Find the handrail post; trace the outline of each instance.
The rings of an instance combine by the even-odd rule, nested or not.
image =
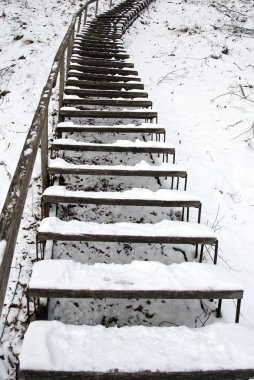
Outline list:
[[[44,121],[44,123],[41,138],[41,170],[42,188],[42,192],[46,191],[45,190],[49,185],[48,165],[48,106],[47,108]]]
[[[64,87],[65,73],[65,64],[64,54],[63,54],[60,60],[59,80],[59,100],[58,117],[58,122],[62,122],[63,121],[63,117],[60,115],[60,111],[63,104]]]
[[[109,0],[109,7],[111,8],[113,4],[113,0]]]
[[[66,78],[69,70],[69,69],[71,57],[73,48],[74,40],[74,30],[73,28],[72,33],[70,37],[67,49],[67,54],[66,71]]]
[[[78,23],[77,32],[78,34],[80,30],[81,20],[82,14],[81,12],[78,18]]]
[[[84,21],[83,24],[85,25],[87,21],[87,20],[88,6],[88,4],[85,9],[84,17]]]
[[[98,11],[98,7],[99,3],[98,5],[99,1],[100,0],[96,0],[96,6],[95,15],[97,15]]]

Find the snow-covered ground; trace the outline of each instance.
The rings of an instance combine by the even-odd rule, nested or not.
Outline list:
[[[46,82],[55,55],[74,13],[83,5],[82,1],[69,0],[35,1],[29,1],[1,0],[0,5],[0,158],[0,175],[1,181],[0,206],[1,210],[26,136],[39,101],[42,89]],[[108,0],[100,0],[100,11],[108,4]],[[90,5],[89,15],[94,13],[94,5]]]
[[[254,306],[253,302],[254,282],[253,234],[254,228],[254,177],[253,173],[254,157],[254,125],[253,112],[254,104],[253,75],[254,31],[253,27],[254,15],[253,1],[236,0],[218,1],[176,1],[156,0],[125,35],[125,45],[138,70],[159,114],[159,122],[167,126],[167,142],[176,146],[176,162],[186,167],[189,175],[188,190],[200,196],[203,203],[202,222],[213,227],[218,232],[221,259],[219,264],[230,267],[232,274],[246,286],[242,308],[242,322],[254,323]],[[224,310],[224,320],[230,319],[231,311]]]
[[[254,185],[253,166],[254,161],[253,92],[254,9],[252,0],[187,0],[155,0],[124,36],[125,45],[159,114],[159,122],[167,126],[167,142],[176,146],[177,163],[187,168],[189,176],[188,190],[200,197],[203,203],[202,223],[212,226],[219,236],[220,248],[220,265],[230,269],[234,278],[245,286],[241,323],[254,324],[254,306],[252,300],[254,289],[254,261],[253,257],[254,205],[253,189]],[[0,98],[0,173],[1,185],[0,204],[1,208],[27,132],[55,53],[74,11],[82,4],[73,1],[53,0],[45,2],[2,0],[0,6],[0,90],[11,91]],[[38,215],[37,194],[40,189],[38,180],[34,179],[30,191],[14,265],[16,277],[12,277],[10,284],[10,294],[11,312],[7,317],[7,323],[0,325],[0,336],[3,344],[0,350],[0,380],[14,379],[13,370],[19,351],[25,324],[25,310],[20,309],[21,301],[11,298],[19,277],[19,288],[24,289],[29,272],[29,266],[34,259],[34,232]],[[232,301],[223,304],[223,319],[232,322]],[[7,308],[2,322],[6,319]],[[40,173],[36,169],[35,178]],[[26,272],[20,277],[24,267]]]
[[[43,2],[30,0],[1,0],[0,5],[0,179],[1,183],[0,202],[0,210],[1,210],[29,128],[41,95],[42,89],[45,84],[57,50],[74,14],[85,2],[72,0],[52,0]],[[0,379],[14,380],[17,360],[17,355],[26,323],[25,299],[25,285],[28,279],[35,253],[35,232],[40,215],[38,194],[41,188],[40,177],[40,164],[39,159],[35,167],[24,212],[8,288],[5,306],[0,323]],[[107,0],[101,0],[99,10],[105,9],[109,4]],[[95,7],[91,4],[88,17],[94,14]],[[53,118],[57,113],[52,113]]]

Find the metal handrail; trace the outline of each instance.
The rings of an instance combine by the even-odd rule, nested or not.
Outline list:
[[[85,4],[74,15],[70,25],[59,47],[54,59],[45,87],[44,87],[33,119],[29,130],[12,180],[4,203],[0,217],[0,315],[1,315],[14,253],[21,220],[36,157],[40,143],[41,145],[42,191],[46,188],[48,184],[47,166],[48,154],[48,108],[53,89],[56,85],[59,75],[59,107],[61,107],[63,98],[63,87],[65,75],[69,65],[75,32],[79,32],[81,24],[85,24],[87,20],[87,11],[90,4],[95,3],[95,16],[98,12],[99,0],[87,0]],[[112,0],[109,0],[109,7],[112,7]]]

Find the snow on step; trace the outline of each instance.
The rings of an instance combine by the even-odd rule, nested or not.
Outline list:
[[[175,207],[187,207],[188,210],[190,207],[199,208],[198,217],[198,222],[200,222],[201,214],[201,202],[197,197],[185,191],[162,189],[155,191],[143,188],[134,188],[130,190],[111,192],[90,192],[78,190],[69,190],[62,186],[52,186],[45,190],[42,196],[42,206],[53,203],[96,204],[100,204],[130,206],[136,206]],[[43,208],[43,212],[47,217],[48,210]],[[187,221],[189,218],[187,215]]]
[[[188,202],[194,202],[198,205],[201,203],[198,197],[185,191],[180,191],[165,189],[160,189],[156,191],[153,191],[149,189],[141,188],[135,188],[128,190],[116,192],[93,192],[77,190],[77,191],[68,190],[65,186],[51,186],[44,191],[43,196],[54,197],[75,198],[80,199],[84,198],[89,199],[89,198],[96,199],[100,198],[107,199],[114,199],[123,200],[127,199],[132,200],[140,200],[168,202],[172,201],[173,202],[183,201]]]
[[[138,92],[140,94],[144,94],[146,98],[147,97],[147,93],[146,91],[142,89],[138,89],[138,91],[135,89],[127,89],[121,88],[123,89],[116,89],[119,96],[123,94],[134,93]],[[73,86],[66,86],[65,88],[65,92],[68,93],[68,91],[75,90],[77,91],[77,89],[79,93],[81,93],[86,89],[83,89],[77,86],[71,85]],[[103,93],[110,91],[110,93],[115,92],[114,90],[109,90],[111,89],[106,90],[102,89],[92,89],[97,91],[95,92],[98,93],[98,91],[103,91]],[[87,89],[87,91],[91,92],[93,90],[91,89]]]
[[[92,143],[80,142],[70,138],[61,138],[53,141],[52,144],[53,147],[56,146],[68,148],[68,146],[73,146],[79,148],[81,147],[88,148],[96,147],[101,148],[111,148],[115,147],[124,148],[158,148],[173,152],[175,149],[175,147],[166,143],[154,141],[147,141],[136,139],[135,141],[127,140],[118,140],[112,143],[107,144],[103,143]]]
[[[115,111],[116,114],[124,113],[125,112],[129,114],[134,113],[147,115],[152,114],[156,114],[157,112],[157,111],[153,109],[154,110],[150,111],[142,109],[134,109],[130,111],[129,109],[125,108],[124,108],[120,111]],[[105,114],[109,113],[109,114],[113,112],[114,111],[108,110],[102,110],[104,111],[96,110],[81,110],[75,107],[67,106],[63,106],[65,107],[61,107],[60,112],[72,111],[76,111],[83,112],[81,111],[94,112],[104,112]]]
[[[70,163],[61,158],[57,158],[53,159],[49,159],[48,169],[50,173],[60,172],[63,173],[72,173],[77,172],[85,174],[95,174],[95,173],[103,175],[143,175],[141,176],[159,175],[179,177],[186,178],[187,174],[186,169],[179,165],[173,164],[163,163],[159,165],[151,165],[143,160],[135,165],[91,165],[78,165]]]
[[[82,290],[114,290],[118,291],[125,290],[143,291],[152,290],[162,290],[170,292],[185,292],[190,291],[201,292],[228,291],[238,292],[242,296],[242,285],[233,280],[229,272],[217,266],[206,264],[201,264],[192,262],[177,264],[166,265],[158,262],[134,261],[129,264],[109,264],[97,263],[92,265],[79,263],[69,260],[44,260],[34,264],[28,290],[29,294],[34,289]]]
[[[164,237],[178,239],[208,239],[214,242],[217,241],[215,232],[207,226],[188,222],[180,222],[168,220],[163,220],[157,223],[152,224],[146,223],[142,224],[138,223],[125,222],[108,224],[92,222],[84,222],[75,220],[67,221],[63,221],[56,217],[47,217],[42,220],[38,230],[38,234],[56,234],[80,237],[83,235],[110,236],[117,238],[122,236],[124,237],[129,236],[138,237],[140,236],[149,238],[153,237],[162,238]]]
[[[216,379],[216,373],[224,370],[233,371],[249,370],[245,376],[241,373],[241,378],[247,378],[254,374],[254,331],[251,326],[235,324],[217,323],[200,328],[174,327],[148,327],[142,326],[106,328],[102,326],[82,326],[66,325],[57,321],[36,321],[31,323],[25,336],[20,358],[20,366],[21,374],[25,375],[25,370],[46,371],[87,372],[109,373],[114,372],[127,373],[148,371],[155,372],[162,372],[161,380],[163,376],[163,372],[176,374],[183,371],[194,374],[200,371],[212,371]],[[146,379],[151,378],[151,373],[146,375]],[[230,378],[238,378],[236,373]],[[185,373],[181,375],[185,378]]]
[[[112,147],[110,146],[131,147],[163,147],[169,149],[174,149],[175,147],[171,145],[165,143],[153,141],[147,141],[136,139],[135,141],[127,140],[118,140],[112,143],[108,144],[103,144],[105,143],[98,144],[81,142],[74,140],[70,138],[63,138],[59,139],[55,139],[52,144],[55,145],[68,145],[87,146],[91,146],[95,145],[104,146]]]
[[[81,125],[75,124],[72,122],[62,122],[57,125],[57,130],[61,129],[63,130],[67,129],[69,131],[78,129],[79,130],[85,129],[84,130],[84,131],[89,130],[89,131],[104,130],[107,132],[111,130],[128,131],[130,132],[140,130],[140,131],[144,130],[150,130],[157,131],[158,129],[158,133],[165,133],[165,126],[159,124],[145,123],[138,125],[133,124],[121,125],[100,125],[96,126],[92,125]]]
[[[81,101],[85,99],[86,99],[86,98],[76,95],[64,95],[64,96],[63,100],[66,101],[80,100]],[[150,100],[149,99],[139,98],[135,98],[135,102],[139,102],[137,101],[143,102],[141,101],[146,102],[150,102]],[[126,98],[123,98],[119,97],[115,100],[126,100]],[[91,100],[93,99],[89,99],[87,100]],[[130,102],[132,100],[131,98]],[[68,121],[67,124],[69,123]],[[62,124],[61,122],[60,124]]]
[[[137,81],[141,81],[141,78],[138,77],[132,74],[133,75],[124,75],[124,76],[118,73],[110,74],[112,73],[92,73],[93,76],[100,76],[105,77],[118,79],[119,78],[124,77],[125,81],[127,79],[137,79]],[[86,69],[86,66],[82,65],[78,65],[75,69],[71,68],[69,71],[69,75],[74,74],[90,74],[88,73],[87,73],[82,70],[84,66]],[[74,77],[76,76],[74,75],[73,75]]]
[[[111,118],[116,119],[120,118],[129,119],[157,119],[157,112],[153,110],[142,109],[134,110],[123,109],[119,111],[120,110],[95,110],[89,109],[83,110],[73,107],[62,107],[60,110],[60,114],[64,117],[83,117],[90,118],[88,117],[95,118]]]

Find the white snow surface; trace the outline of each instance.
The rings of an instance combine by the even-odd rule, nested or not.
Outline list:
[[[230,0],[224,1],[215,0],[201,1],[197,0],[179,1],[155,0],[124,36],[125,47],[141,76],[147,92],[158,112],[159,122],[167,126],[167,141],[176,145],[177,161],[188,168],[188,190],[199,194],[203,205],[202,212],[202,220],[218,231],[221,265],[229,266],[234,276],[245,284],[246,290],[241,310],[241,321],[254,325],[254,305],[253,301],[254,285],[254,258],[253,254],[254,238],[254,184],[253,165],[254,161],[253,116],[254,93],[253,88],[253,56],[254,52],[253,35],[254,12],[253,1]],[[230,321],[232,317],[230,309],[224,304],[224,321]],[[241,93],[241,85],[245,96]]]
[[[5,240],[1,240],[0,243],[0,265],[1,265],[3,258],[7,242]]]
[[[180,191],[165,189],[160,189],[156,191],[153,191],[149,189],[141,188],[134,188],[129,190],[113,192],[93,192],[77,190],[77,191],[68,190],[65,186],[50,186],[44,191],[43,195],[54,196],[72,197],[83,198],[81,197],[89,198],[128,199],[152,200],[165,201],[178,201],[182,200],[187,201],[199,201],[199,198],[197,196],[185,191]]]
[[[117,170],[123,170],[127,171],[138,170],[146,171],[158,170],[167,172],[168,171],[180,171],[184,172],[187,170],[180,165],[174,164],[163,163],[159,165],[151,165],[143,160],[136,164],[132,166],[126,165],[88,165],[90,164],[84,165],[76,165],[68,162],[63,159],[58,157],[54,159],[49,159],[49,168],[78,168],[91,169],[110,170],[108,169]]]
[[[216,238],[216,233],[209,227],[200,224],[187,222],[182,222],[167,220],[163,220],[157,223],[152,224],[146,223],[142,224],[138,223],[124,222],[108,224],[92,222],[83,222],[75,220],[67,221],[63,221],[56,217],[47,217],[42,220],[38,229],[38,232],[45,233],[54,233],[69,234],[77,236],[79,235],[86,234],[107,235],[107,234],[116,236],[120,235],[129,236],[147,236],[190,237],[203,237]]]
[[[127,108],[122,108],[121,111],[116,111],[119,112],[127,112],[131,113],[132,112],[144,114],[142,113],[156,112],[158,111],[154,109],[150,110],[144,109],[137,108],[139,109],[134,109],[130,110]],[[77,108],[73,107],[63,106],[65,107],[61,107],[61,111],[71,111],[75,110],[82,111]],[[71,77],[67,79],[74,80],[79,80],[79,78],[75,78]],[[111,112],[113,111],[109,110],[106,109],[102,111],[105,112]],[[98,110],[91,110],[94,111],[100,111]],[[124,82],[122,82],[123,84],[124,87]],[[127,83],[131,83],[133,82],[129,82]],[[140,83],[138,82],[137,82],[138,84]],[[88,110],[86,111],[91,111],[89,110]]]
[[[137,125],[140,129],[144,128],[144,129],[149,127],[154,128],[164,128],[165,130],[166,126],[165,125],[157,124],[152,124],[142,123],[144,124],[134,125],[136,124],[118,125],[111,125],[120,129],[123,128],[137,128]],[[59,127],[63,127],[74,128],[78,125],[69,121],[67,122],[62,122],[58,124]],[[79,125],[81,128],[82,126],[85,128],[86,126],[90,128],[93,128],[93,125],[83,125]],[[106,129],[110,126],[106,125],[99,125],[100,128],[104,128]],[[94,126],[94,128],[97,128],[99,126]],[[143,99],[142,97],[141,99]]]
[[[79,110],[77,108],[70,106],[68,107],[66,106],[62,107],[61,106],[61,111],[74,111]],[[69,78],[70,80],[77,79],[79,78],[74,78],[71,77]]]
[[[60,0],[41,1],[27,0],[0,0],[0,7],[0,115],[1,119],[0,132],[0,176],[1,180],[0,207],[1,211],[13,175],[29,128],[38,104],[43,87],[47,80],[55,55],[75,11],[79,10],[79,4],[73,0],[64,1]],[[40,165],[36,162],[34,175],[38,176],[40,172]],[[7,95],[1,96],[3,91],[7,91]],[[99,9],[103,9],[101,3]]]
[[[56,321],[37,321],[31,323],[25,336],[22,352],[20,356],[20,369],[75,371],[92,371],[105,372],[117,370],[124,372],[135,372],[149,370],[153,372],[158,371],[165,371],[169,372],[186,371],[253,368],[254,346],[254,332],[252,327],[244,325],[217,323],[197,329],[190,329],[183,326],[179,327],[147,327],[143,326],[106,328],[102,326],[82,326],[66,325]]]
[[[215,265],[190,262],[167,265],[157,262],[153,262],[133,261],[132,263],[123,265],[119,264],[110,264],[96,263],[93,265],[83,264],[69,260],[44,260],[34,264],[31,279],[29,283],[29,288],[52,289],[68,289],[72,290],[83,289],[99,290],[103,289],[108,290],[148,290],[193,291],[197,290],[201,291],[224,290],[241,290],[242,286],[232,279],[229,271]]]
[[[126,140],[116,140],[116,141],[109,144],[100,144],[80,142],[70,138],[62,138],[54,140],[52,144],[61,145],[68,145],[87,146],[91,146],[96,145],[110,147],[110,146],[129,147],[146,147],[163,148],[174,149],[174,146],[170,145],[171,144],[161,142],[153,141],[146,141],[138,139],[134,141]]]

